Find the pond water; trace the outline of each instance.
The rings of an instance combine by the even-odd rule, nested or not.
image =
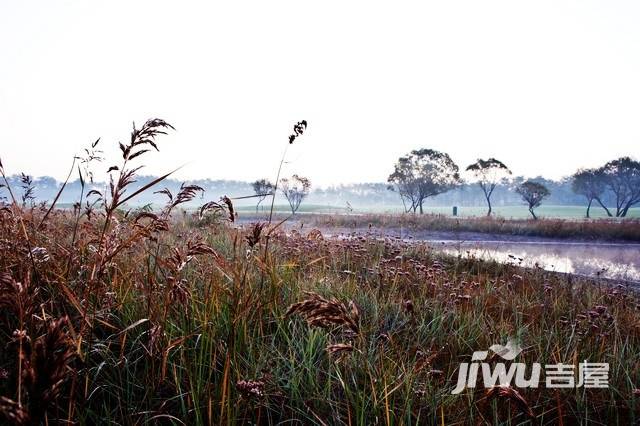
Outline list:
[[[356,234],[364,234],[380,238],[388,237],[397,238],[407,241],[425,242],[434,249],[453,256],[474,257],[532,268],[538,267],[550,271],[623,281],[640,284],[640,244],[623,242],[617,243],[590,241],[575,241],[551,239],[536,237],[473,233],[459,233],[424,231],[411,231],[396,229],[385,229],[372,232],[365,229],[334,229],[323,229],[327,236],[347,237]]]
[[[640,284],[640,244],[593,242],[533,241],[504,241],[496,240],[478,241],[430,240],[430,244],[433,248],[455,256],[460,255],[465,257],[469,256],[527,267],[538,267],[551,271],[635,282]]]

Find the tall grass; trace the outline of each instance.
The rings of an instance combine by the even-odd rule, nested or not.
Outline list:
[[[178,207],[202,190],[185,184],[179,194],[167,193],[167,206],[158,212],[124,210],[131,155],[124,146],[122,164],[114,172],[114,183],[96,207],[65,211],[11,203],[0,209],[0,378],[0,416],[14,424],[278,424],[497,424],[599,422],[607,424],[630,424],[638,421],[640,368],[640,301],[632,290],[583,279],[469,259],[440,257],[424,245],[362,237],[346,240],[325,239],[319,230],[286,235],[275,221],[237,227],[231,200],[210,201],[194,214],[176,214]],[[611,363],[609,389],[493,389],[450,394],[456,383],[459,363],[469,361],[472,352],[515,337],[525,349],[521,356],[529,363],[574,363],[581,360]]]

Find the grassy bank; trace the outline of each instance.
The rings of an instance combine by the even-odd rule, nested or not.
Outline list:
[[[233,229],[222,217],[202,219],[189,215],[174,219],[153,214],[116,214],[109,226],[100,216],[76,218],[69,212],[54,212],[40,227],[44,212],[13,207],[0,211],[0,396],[0,415],[12,423],[171,424],[299,423],[304,424],[549,424],[593,421],[609,424],[630,424],[638,421],[640,370],[640,314],[638,297],[627,289],[580,279],[485,262],[438,257],[424,245],[362,239],[342,241],[324,240],[320,234],[286,236],[275,230],[267,241],[268,225]],[[515,338],[524,349],[520,361],[576,364],[582,360],[610,363],[609,389],[593,389],[469,389],[453,396],[460,362],[470,362],[472,352]]]
[[[389,214],[337,215],[306,215],[298,219],[321,227],[352,228],[357,229],[373,227],[380,229],[397,229],[402,228],[417,231],[473,232],[496,234],[558,238],[568,238],[592,240],[611,240],[640,241],[640,219],[610,220],[605,219],[589,220],[541,219],[537,220],[525,219],[506,219],[497,217],[466,217],[458,218],[442,215],[426,214],[422,215],[406,214],[393,215]]]
[[[394,214],[399,215],[403,213],[402,206],[374,205],[361,205],[350,209],[345,205],[337,205],[309,204],[305,202],[300,207],[299,213],[311,214],[315,213],[328,214],[346,214],[350,213],[361,214]],[[580,220],[585,219],[586,206],[556,205],[544,205],[536,209],[536,213],[540,218],[551,219]],[[525,205],[494,206],[493,215],[502,219],[532,219]],[[458,217],[470,217],[481,218],[486,217],[487,210],[485,206],[458,206]],[[425,214],[452,216],[452,206],[425,206]],[[590,214],[591,219],[609,219],[603,209],[593,209]],[[244,204],[236,208],[239,212],[255,213],[255,204]],[[640,219],[640,208],[635,207],[629,210],[627,219]],[[285,214],[290,212],[290,207],[285,204],[276,204],[273,210]],[[270,208],[269,204],[260,206],[259,213],[268,213]]]
[[[551,219],[570,219],[579,220],[585,218],[586,210],[586,206],[578,205],[562,205],[544,204],[536,209],[536,213],[539,217]],[[493,214],[498,217],[509,219],[529,219],[531,216],[525,205],[493,206]],[[373,214],[390,213],[400,214],[404,211],[400,205],[395,208],[389,208],[372,205],[370,206],[362,206],[355,209],[356,213],[369,213]],[[458,215],[461,217],[482,217],[486,216],[487,210],[486,206],[463,206],[458,205]],[[451,216],[452,212],[452,205],[447,206],[426,206],[424,210],[426,214],[439,214]],[[600,208],[592,208],[590,212],[590,217],[594,219],[606,219],[607,216],[604,210]],[[629,210],[628,218],[640,218],[640,208],[636,207]]]

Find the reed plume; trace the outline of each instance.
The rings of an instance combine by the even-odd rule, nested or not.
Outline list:
[[[326,299],[316,293],[311,292],[307,292],[309,298],[300,302],[291,305],[288,309],[285,315],[287,317],[296,313],[302,316],[310,326],[314,326],[324,328],[329,328],[332,326],[343,326],[355,334],[359,334],[359,329],[360,315],[359,310],[354,302],[350,301],[348,306],[334,298],[330,299]]]

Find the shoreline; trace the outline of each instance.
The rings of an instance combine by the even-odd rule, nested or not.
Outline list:
[[[375,228],[314,227],[297,222],[285,224],[284,229],[289,235],[293,231],[305,236],[314,229],[319,231],[324,238],[335,240],[362,237],[374,238],[379,240],[390,239],[406,243],[425,244],[442,255],[456,258],[455,250],[462,258],[491,262],[533,270],[538,269],[550,273],[587,279],[595,284],[620,285],[632,288],[636,291],[640,289],[640,263],[632,261],[636,258],[640,260],[640,243],[625,241],[614,242],[603,240],[560,239],[547,237],[462,232],[458,233],[443,231],[419,231],[394,228],[381,229]],[[631,272],[631,278],[625,275]]]
[[[285,227],[316,228],[322,230],[338,230],[342,232],[375,232],[381,234],[399,236],[403,238],[417,238],[429,240],[464,240],[475,241],[490,240],[512,242],[538,241],[543,242],[557,242],[564,241],[577,244],[640,244],[640,220],[632,219],[619,220],[615,219],[576,220],[560,219],[540,219],[536,221],[529,219],[509,219],[494,217],[455,217],[440,215],[396,215],[326,214],[305,213],[293,216],[277,213],[273,215],[276,223],[286,218]],[[238,219],[238,223],[249,223],[266,220],[267,216],[260,214],[241,214]]]

